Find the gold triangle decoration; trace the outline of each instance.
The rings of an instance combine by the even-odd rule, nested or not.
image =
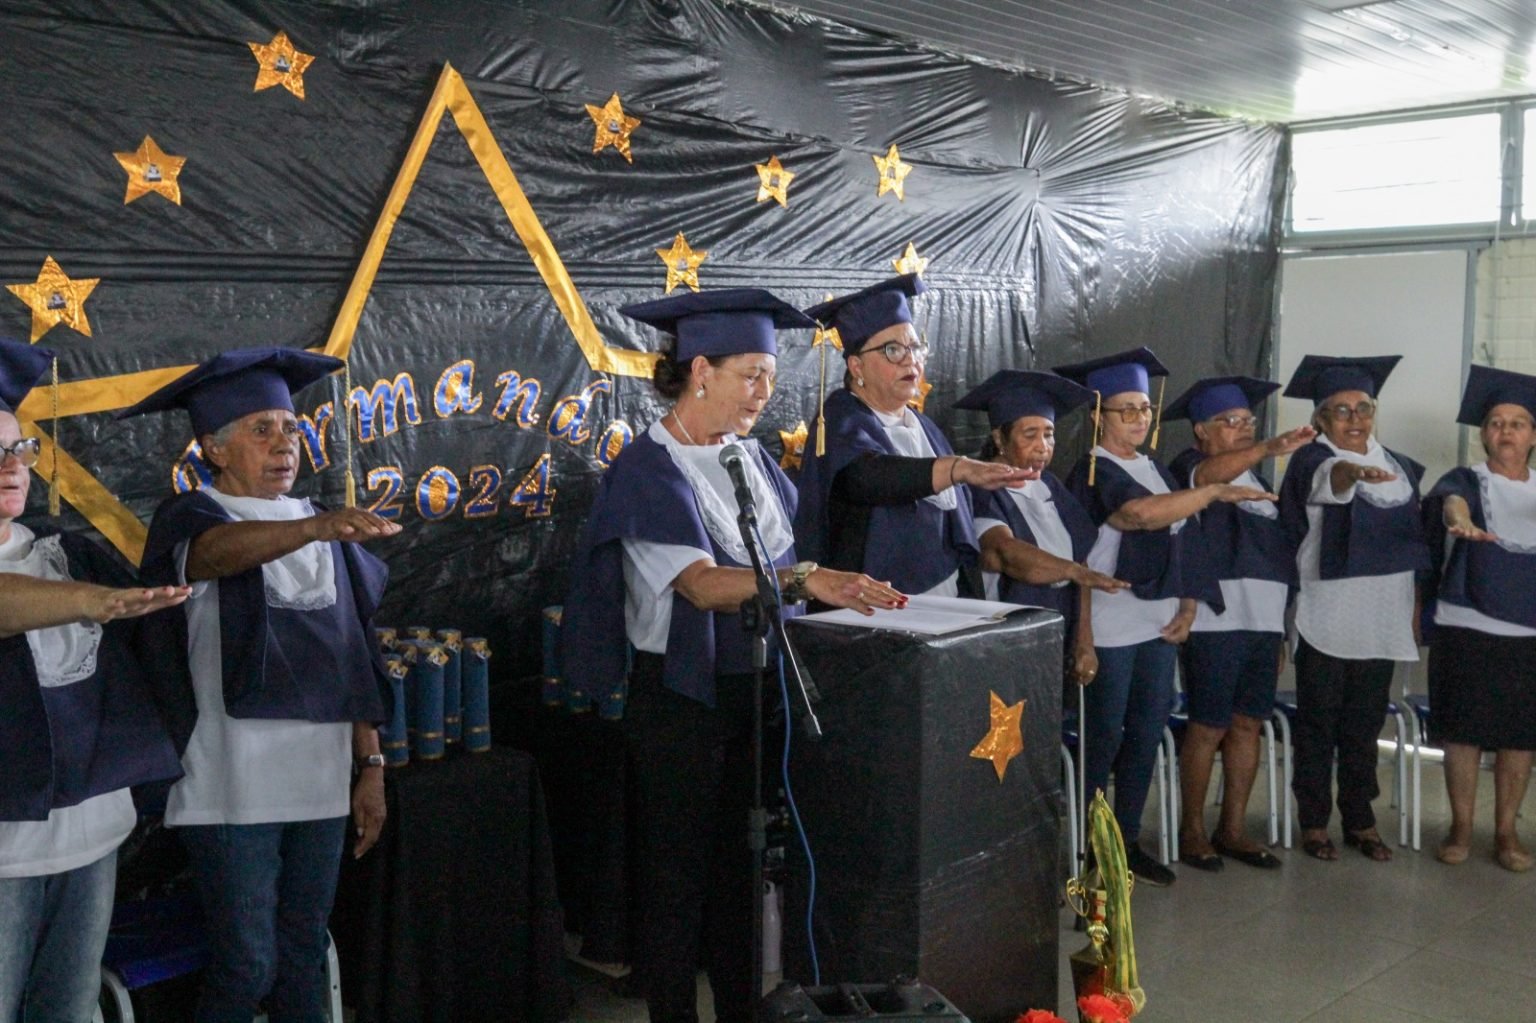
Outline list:
[[[347,360],[356,330],[390,238],[430,148],[444,113],[450,114],[538,270],[580,351],[594,372],[649,378],[657,358],[654,353],[609,347],[600,334],[575,285],[521,187],[482,112],[461,75],[445,63],[426,110],[373,229],[322,352]],[[57,461],[60,493],[132,563],[141,562],[147,527],[85,467],[44,438],[43,454],[34,470],[47,478]],[[193,368],[182,365],[62,383],[58,389],[57,415],[62,418],[127,408]],[[53,416],[51,395],[43,388],[33,392],[15,412],[23,425],[41,422]]]

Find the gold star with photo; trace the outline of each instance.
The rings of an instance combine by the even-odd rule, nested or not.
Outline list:
[[[633,162],[630,146],[630,137],[633,130],[641,124],[641,120],[625,114],[618,94],[614,93],[602,108],[586,103],[585,108],[596,127],[592,152],[596,154],[611,145],[629,162]]]
[[[146,135],[136,151],[128,152],[117,152],[113,154],[128,176],[126,193],[124,201],[125,205],[148,193],[158,194],[179,206],[182,198],[177,177],[186,161],[186,157],[170,155],[161,150],[151,136]]]
[[[1023,699],[1010,707],[992,690],[989,702],[990,729],[986,735],[970,753],[970,757],[991,761],[999,781],[1003,782],[1008,762],[1023,751],[1021,720],[1026,703]]]
[[[894,192],[900,201],[904,201],[904,182],[913,167],[901,160],[897,145],[892,143],[884,157],[872,156],[879,173],[878,198],[889,192]]]
[[[695,251],[691,249],[683,233],[679,232],[671,248],[654,250],[667,267],[666,293],[670,293],[680,283],[685,284],[695,292],[699,291],[698,267],[704,262],[709,253],[705,250]]]
[[[898,274],[922,274],[930,261],[928,257],[921,257],[915,247],[915,243],[910,241],[901,256],[892,260],[892,264]]]
[[[34,283],[28,284],[9,284],[6,288],[28,305],[32,310],[31,342],[35,343],[51,329],[62,322],[85,336],[91,336],[91,328],[83,305],[101,278],[70,279],[50,254],[46,259]]]
[[[787,207],[787,188],[796,175],[782,166],[777,155],[772,155],[766,164],[754,164],[760,180],[756,201],[760,203],[770,198],[776,200],[781,207]]]
[[[782,443],[783,453],[779,461],[780,469],[798,471],[801,467],[805,448],[809,436],[807,423],[802,419],[792,431],[777,430]]]
[[[303,74],[314,60],[315,56],[297,51],[285,31],[279,31],[268,44],[247,42],[260,65],[253,91],[261,91],[276,85],[281,85],[300,100],[306,99]]]

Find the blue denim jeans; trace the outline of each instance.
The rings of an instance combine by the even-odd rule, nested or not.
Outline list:
[[[34,877],[0,879],[0,1023],[89,1023],[96,1007],[100,988],[100,966],[114,902],[117,854],[115,850],[93,863],[65,872]]]
[[[1097,677],[1085,689],[1086,732],[1084,739],[1089,800],[1097,789],[1107,789],[1111,770],[1115,773],[1114,812],[1128,846],[1136,841],[1162,735],[1173,705],[1173,676],[1178,647],[1158,638],[1138,644],[1119,647],[1095,647],[1099,662]]]
[[[272,824],[188,826],[177,829],[190,858],[204,914],[210,957],[195,1018],[196,1023],[249,1023],[265,997],[270,1023],[323,1023],[326,1019],[326,927],[334,899],[348,818]]]

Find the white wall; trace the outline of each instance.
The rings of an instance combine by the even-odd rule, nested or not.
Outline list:
[[[1292,255],[1283,259],[1277,339],[1276,380],[1287,382],[1303,355],[1404,355],[1382,392],[1377,432],[1381,442],[1426,465],[1425,492],[1446,471],[1458,464],[1460,432],[1455,422],[1469,351],[1467,302],[1470,255],[1466,249],[1318,256]],[[1308,423],[1313,408],[1310,401],[1278,397],[1278,432]],[[1536,252],[1532,252],[1533,280],[1536,284]]]

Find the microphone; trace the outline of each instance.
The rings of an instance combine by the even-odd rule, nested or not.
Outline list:
[[[753,494],[747,481],[746,460],[746,450],[738,443],[733,442],[724,447],[719,456],[720,463],[726,470],[733,485],[735,497],[743,517],[750,521],[755,521],[755,506]]]

